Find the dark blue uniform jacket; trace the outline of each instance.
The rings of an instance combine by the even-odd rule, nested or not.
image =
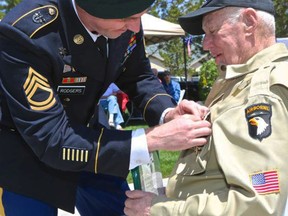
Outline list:
[[[109,40],[109,58],[107,63],[103,63],[101,53],[75,14],[71,1],[67,0],[24,0],[10,12],[0,23],[0,129],[0,186],[15,192],[42,200],[60,208],[70,211],[74,211],[75,193],[79,171],[107,174],[127,178],[129,163],[131,139],[131,131],[109,130],[97,121],[92,125],[88,123],[95,112],[95,107],[99,99],[111,82],[115,82],[143,112],[144,118],[150,126],[158,124],[161,114],[166,108],[174,106],[174,102],[151,72],[149,61],[145,55],[143,40],[143,30],[136,34],[128,31],[116,39]]]

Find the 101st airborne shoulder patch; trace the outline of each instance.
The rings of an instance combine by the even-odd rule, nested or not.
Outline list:
[[[55,104],[56,100],[54,96],[53,91],[50,86],[47,79],[43,76],[30,67],[29,69],[28,76],[23,86],[27,99],[31,109],[37,111],[41,111],[46,110],[50,108]]]
[[[245,114],[248,125],[249,134],[252,138],[257,139],[262,142],[262,139],[267,137],[271,135],[271,124],[272,108],[270,104],[258,103],[260,104],[255,104],[250,106],[245,109]]]

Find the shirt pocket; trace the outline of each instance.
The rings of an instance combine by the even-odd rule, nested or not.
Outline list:
[[[210,150],[211,144],[208,140],[208,144],[204,145],[197,153],[196,147],[192,148],[188,150],[182,151],[176,164],[173,171],[174,174],[179,175],[187,176],[200,174],[204,172],[205,172],[208,160],[210,155]],[[211,137],[207,138],[210,139],[210,138]]]

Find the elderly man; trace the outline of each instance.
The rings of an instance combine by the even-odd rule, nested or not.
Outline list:
[[[214,58],[219,67],[220,75],[216,81],[206,101],[206,105],[210,107],[212,127],[212,134],[207,145],[202,148],[193,148],[182,152],[169,180],[166,190],[166,196],[158,196],[140,191],[126,192],[129,198],[126,202],[125,215],[150,215],[165,216],[188,215],[220,215],[224,216],[250,215],[283,215],[288,191],[287,170],[288,140],[286,133],[288,129],[288,78],[287,74],[288,62],[288,51],[284,44],[275,44],[275,31],[274,8],[271,0],[211,0],[205,2],[201,8],[180,18],[180,24],[185,31],[193,35],[205,34],[203,42],[203,49],[209,51]]]
[[[145,54],[141,24],[141,17],[155,0],[39,0],[35,1],[24,0],[10,11],[0,23],[0,133],[0,185],[3,189],[2,201],[6,215],[42,215],[57,215],[57,207],[73,212],[76,204],[81,215],[90,216],[110,216],[123,214],[125,192],[128,188],[126,180],[129,169],[150,161],[149,152],[159,149],[180,150],[203,145],[207,142],[203,136],[209,135],[211,131],[209,122],[201,120],[208,108],[197,106],[193,101],[185,101],[177,106],[153,74],[148,60]],[[112,82],[116,83],[143,112],[143,116],[151,128],[128,131],[109,130],[103,122],[98,121],[98,111],[95,108],[101,96]],[[99,120],[106,116],[101,115]]]

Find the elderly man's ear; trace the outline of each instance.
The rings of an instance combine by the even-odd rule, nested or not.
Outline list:
[[[258,21],[259,17],[257,15],[256,11],[252,8],[248,8],[244,10],[242,14],[243,18],[243,24],[244,22],[246,32],[251,34],[252,33],[254,32],[258,24]]]

